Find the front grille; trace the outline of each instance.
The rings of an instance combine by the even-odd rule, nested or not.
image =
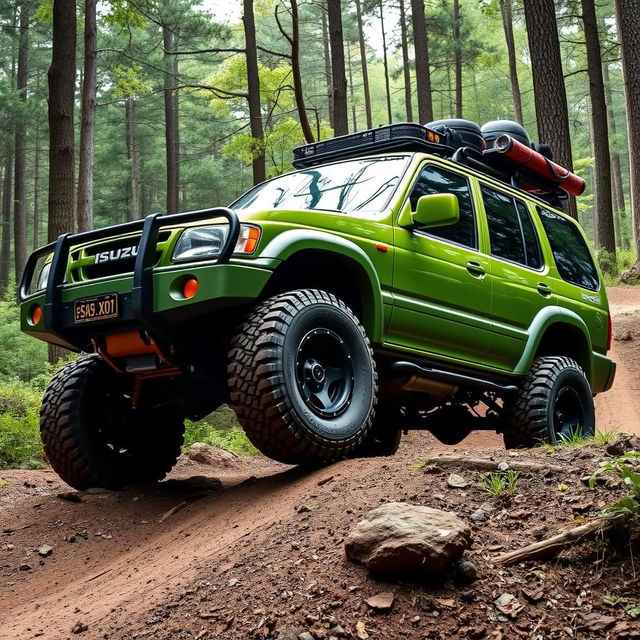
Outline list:
[[[89,247],[72,250],[70,256],[71,260],[70,269],[71,281],[77,282],[111,276],[132,273],[134,269],[136,257],[134,253],[137,249],[142,234],[137,235],[111,239]],[[171,237],[172,231],[164,230],[159,233],[155,264],[160,261],[167,244]],[[105,261],[96,262],[96,256],[106,254]],[[133,252],[126,251],[133,248]],[[122,257],[123,253],[129,254]]]

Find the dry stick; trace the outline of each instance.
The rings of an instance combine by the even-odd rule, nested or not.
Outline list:
[[[565,531],[545,540],[531,544],[523,548],[500,555],[493,559],[493,564],[504,565],[525,561],[544,559],[552,556],[576,542],[601,534],[610,529],[616,524],[618,518],[598,518],[579,526]]]
[[[440,456],[429,459],[426,466],[435,466],[444,468],[453,467],[461,467],[470,469],[491,471],[496,470],[502,462],[506,462],[511,470],[535,473],[545,471],[561,473],[566,473],[567,469],[559,465],[536,463],[530,463],[508,460],[494,460],[464,457],[460,456]]]
[[[170,509],[162,515],[158,521],[158,523],[162,523],[171,516],[186,506],[188,502],[183,501]]]

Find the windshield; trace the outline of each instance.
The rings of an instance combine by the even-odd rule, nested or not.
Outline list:
[[[408,156],[394,156],[355,160],[315,167],[279,177],[257,186],[239,199],[232,206],[235,210],[254,211],[273,209],[299,209],[331,211],[349,214],[379,213],[387,206],[404,172],[409,160]]]

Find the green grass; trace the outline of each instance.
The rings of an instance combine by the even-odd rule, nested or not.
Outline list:
[[[510,469],[506,471],[496,471],[486,475],[482,481],[482,489],[490,495],[497,497],[505,495],[512,495],[517,493],[517,482],[519,477],[519,473]]]
[[[187,421],[183,449],[196,442],[203,442],[212,446],[222,448],[239,455],[254,455],[258,453],[257,449],[251,444],[240,426],[232,409],[224,405],[201,421],[195,422]]]

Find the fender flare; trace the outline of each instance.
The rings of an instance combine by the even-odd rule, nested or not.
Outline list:
[[[379,277],[371,260],[362,248],[345,238],[330,233],[309,229],[293,229],[281,233],[269,242],[260,254],[260,258],[271,259],[276,259],[283,263],[295,255],[307,251],[319,251],[332,254],[348,260],[357,267],[356,272],[357,282],[353,284],[358,287],[362,302],[362,320],[365,330],[373,343],[382,343],[384,322],[383,301]]]
[[[553,325],[558,324],[569,325],[579,330],[585,340],[587,346],[585,374],[591,381],[592,367],[592,344],[589,331],[586,324],[579,315],[572,311],[552,304],[540,310],[532,322],[527,332],[527,339],[523,353],[514,370],[514,374],[526,375],[530,368],[543,337],[548,329]]]

